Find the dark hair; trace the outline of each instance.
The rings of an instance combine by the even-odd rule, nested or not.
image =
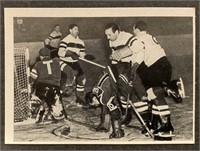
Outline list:
[[[146,31],[147,30],[147,26],[145,22],[143,21],[139,21],[135,23],[135,29],[137,29],[137,28],[141,31]]]
[[[117,30],[119,31],[119,26],[115,23],[110,23],[106,25],[105,28],[106,30],[110,28],[112,29],[113,33]]]
[[[55,24],[54,27],[54,28],[58,26],[60,27],[60,25],[59,24]]]
[[[74,27],[78,27],[78,25],[76,24],[70,24],[69,27],[69,29],[73,29]]]
[[[50,56],[50,50],[49,49],[45,47],[46,48],[41,48],[39,52],[39,55],[45,57]]]

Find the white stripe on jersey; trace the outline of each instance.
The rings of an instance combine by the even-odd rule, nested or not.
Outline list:
[[[37,79],[38,75],[36,73],[32,72],[30,74],[33,79]]]
[[[61,51],[66,51],[64,52],[59,52],[59,54],[65,54],[67,50],[69,50],[76,53],[80,56],[80,52],[85,52],[85,47],[84,43],[79,37],[75,38],[70,34],[64,38],[60,43],[59,49],[60,48],[65,48],[63,49],[58,50]],[[62,60],[68,62],[76,62],[79,60],[74,60],[70,57],[63,57],[65,56],[59,58]]]
[[[61,65],[61,71],[63,71],[65,66],[67,65],[64,63]]]

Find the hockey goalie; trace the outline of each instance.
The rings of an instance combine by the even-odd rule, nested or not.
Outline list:
[[[31,76],[33,81],[35,81],[35,95],[39,98],[40,102],[40,107],[36,117],[36,123],[40,123],[45,120],[46,117],[47,119],[48,114],[50,114],[53,121],[57,122],[64,119],[64,118],[68,118],[63,107],[62,102],[62,98],[60,88],[61,71],[62,71],[66,73],[70,72],[67,70],[69,70],[68,66],[61,61],[57,58],[51,59],[50,56],[50,51],[46,48],[42,48],[39,52],[40,57],[41,61],[38,61],[32,69],[31,72]]]

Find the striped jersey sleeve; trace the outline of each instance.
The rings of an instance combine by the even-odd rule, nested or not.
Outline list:
[[[67,42],[66,42],[62,40],[60,43],[59,48],[65,48],[66,49],[68,45]]]
[[[31,73],[30,74],[33,79],[37,79],[38,75],[38,73],[37,68],[38,64],[37,62],[31,71]]]
[[[61,34],[60,32],[53,31],[48,38],[48,39],[52,40],[53,39],[60,39],[62,35]]]
[[[65,62],[60,60],[59,64],[60,62],[60,70],[67,74],[68,73],[69,73],[73,72],[72,68],[68,66]]]

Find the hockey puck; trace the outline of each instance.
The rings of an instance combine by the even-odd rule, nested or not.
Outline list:
[[[70,132],[70,127],[64,127],[62,131],[61,130],[61,135],[68,135]]]

